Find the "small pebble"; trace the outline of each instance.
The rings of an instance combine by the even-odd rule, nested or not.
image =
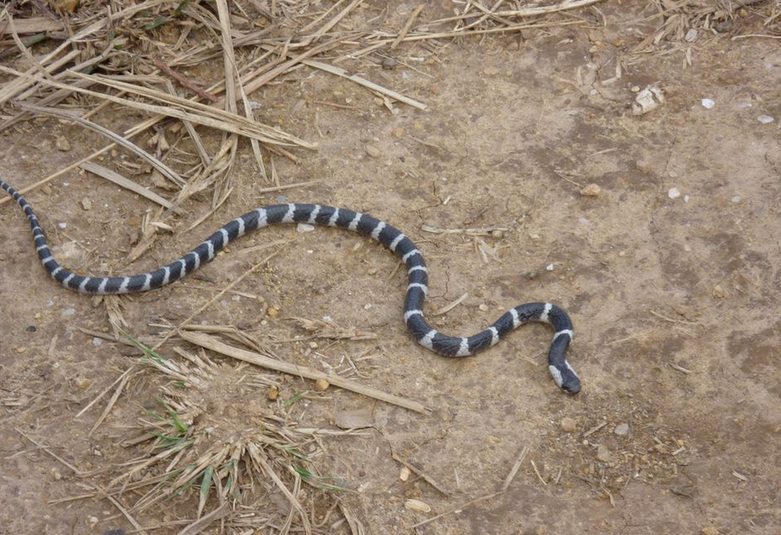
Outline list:
[[[315,229],[314,225],[303,223],[299,223],[296,228],[297,232],[300,233],[310,232],[315,230]]]
[[[392,136],[393,137],[398,139],[404,137],[405,133],[405,129],[401,127],[392,130],[391,134]]]
[[[55,143],[58,150],[63,151],[71,151],[71,145],[68,139],[64,136],[57,136]]]
[[[600,444],[597,449],[597,453],[596,458],[601,462],[607,463],[611,461],[611,455],[609,450],[606,445]]]
[[[426,513],[431,512],[431,507],[427,504],[419,500],[413,499],[407,499],[404,504],[405,508],[412,511],[422,512]]]
[[[716,32],[723,33],[731,31],[733,28],[733,21],[728,18],[716,23],[713,28]]]
[[[684,41],[691,43],[697,40],[699,33],[696,28],[690,28],[684,37]]]
[[[406,466],[401,468],[399,475],[399,479],[404,482],[406,482],[409,478],[411,474],[410,470],[409,470]]]
[[[96,347],[102,345],[102,339],[97,337],[93,337],[92,341],[92,345]]]
[[[87,517],[86,521],[87,525],[91,528],[93,528],[99,523],[99,519],[96,517],[91,515]]]
[[[318,379],[315,383],[315,390],[322,392],[326,391],[330,386],[330,384],[327,380],[323,379]]]
[[[626,423],[622,423],[618,425],[614,428],[614,433],[619,436],[626,436],[629,432],[629,425]]]
[[[725,294],[724,295],[724,291],[720,285],[717,285],[713,287],[712,293],[713,297],[719,299],[723,299]]]
[[[757,118],[760,123],[764,124],[768,124],[774,122],[774,117],[766,115],[762,115]]]
[[[313,341],[310,341],[309,344],[308,344],[311,349],[317,349],[318,347],[318,346],[317,342]]]
[[[275,318],[279,315],[279,311],[277,308],[273,307],[269,307],[266,312],[267,316],[271,318]]]
[[[711,109],[715,106],[715,102],[711,99],[705,98],[701,100],[702,106],[707,109]]]
[[[632,104],[632,113],[636,116],[643,115],[656,109],[665,103],[666,99],[662,90],[655,86],[650,86],[636,94],[635,100]]]
[[[380,158],[382,154],[380,150],[380,149],[373,145],[366,145],[365,148],[365,152],[370,156],[374,158]]]
[[[552,262],[551,264],[547,265],[546,268],[547,271],[551,272],[553,271],[555,266],[554,265]]]
[[[601,191],[600,186],[594,183],[591,183],[584,187],[579,193],[583,196],[596,196],[600,195]]]
[[[92,201],[87,198],[80,200],[80,204],[83,210],[88,211],[92,209]]]
[[[382,68],[386,70],[391,70],[395,68],[397,64],[397,61],[392,58],[388,57],[384,57],[381,63]]]
[[[61,316],[64,317],[71,316],[75,314],[75,309],[71,308],[69,308],[62,311]]]
[[[497,230],[499,229],[491,231],[491,236],[496,239],[502,239],[504,236],[504,232],[501,230]]]
[[[736,195],[731,198],[731,202],[736,204],[740,202],[741,198],[739,195]]]
[[[88,378],[82,377],[78,377],[76,380],[77,386],[82,389],[87,389],[92,384],[92,380]]]
[[[673,187],[668,190],[668,197],[671,199],[675,199],[680,197],[681,195],[680,191],[677,188]]]
[[[577,426],[576,421],[570,417],[566,417],[561,420],[561,427],[564,432],[569,433],[573,433],[577,430]]]
[[[489,307],[485,304],[480,304],[478,307],[480,311],[484,312],[488,311]]]
[[[23,346],[21,346],[16,348],[16,351],[18,354],[22,354],[26,352],[27,350],[27,348]]]
[[[489,66],[484,69],[483,73],[487,76],[494,76],[498,74],[499,74],[500,70],[496,67],[492,66]]]
[[[361,409],[343,410],[337,411],[334,415],[334,422],[336,426],[342,429],[360,429],[369,428],[374,425],[374,420],[372,410],[368,408],[359,408]]]
[[[653,168],[652,162],[647,159],[639,159],[635,161],[635,165],[638,170],[645,172],[650,172]]]
[[[267,391],[267,399],[270,401],[274,401],[278,399],[279,395],[279,389],[275,386],[271,386]]]

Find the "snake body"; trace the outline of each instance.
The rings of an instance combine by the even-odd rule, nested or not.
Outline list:
[[[456,337],[444,335],[429,325],[423,314],[423,304],[428,291],[428,271],[421,252],[410,239],[393,226],[366,214],[342,208],[313,204],[288,203],[266,206],[249,212],[227,223],[192,251],[166,266],[147,273],[130,276],[94,277],[77,274],[63,267],[54,259],[43,230],[31,206],[18,191],[0,179],[0,187],[14,198],[29,220],[38,257],[48,273],[66,289],[89,294],[117,294],[147,292],[177,281],[197,270],[203,264],[212,260],[226,245],[248,232],[274,224],[297,223],[338,227],[368,236],[391,250],[405,265],[408,275],[408,282],[404,304],[404,321],[410,333],[420,345],[440,355],[448,357],[466,357],[492,346],[511,331],[528,322],[546,322],[555,329],[548,356],[550,373],[557,385],[567,393],[577,393],[580,389],[579,377],[566,360],[566,351],[574,334],[572,324],[566,312],[554,304],[541,302],[522,304],[511,309],[485,330],[469,337]]]

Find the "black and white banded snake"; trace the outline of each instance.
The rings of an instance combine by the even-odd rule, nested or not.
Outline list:
[[[10,185],[0,179],[0,187],[15,199],[28,218],[39,259],[47,272],[67,289],[87,294],[112,294],[137,293],[156,289],[183,278],[214,258],[219,251],[232,241],[249,231],[279,223],[304,223],[344,228],[370,237],[392,251],[405,265],[408,272],[408,283],[404,307],[404,321],[411,335],[424,347],[440,355],[448,357],[462,357],[469,356],[494,345],[504,336],[519,326],[532,321],[549,323],[555,331],[549,351],[549,370],[556,384],[568,394],[580,392],[580,380],[566,359],[566,351],[573,336],[572,323],[564,310],[550,303],[531,303],[519,305],[505,313],[490,327],[470,337],[454,337],[443,335],[429,325],[423,314],[423,304],[428,291],[428,273],[422,254],[408,237],[392,226],[371,216],[350,210],[314,204],[279,204],[253,210],[233,220],[218,230],[196,248],[171,264],[151,272],[130,276],[108,277],[93,277],[76,274],[60,266],[53,257],[38,219],[27,201]]]

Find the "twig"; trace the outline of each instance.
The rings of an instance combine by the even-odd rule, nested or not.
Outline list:
[[[435,489],[445,496],[450,496],[450,493],[446,490],[432,478],[404,459],[392,451],[392,458],[404,466],[431,485]]]
[[[314,180],[285,185],[276,186],[272,187],[264,188],[256,191],[259,193],[269,193],[282,191],[302,187],[307,186],[318,183],[323,181],[320,179]]]
[[[226,501],[214,510],[186,527],[177,534],[180,535],[196,535],[208,527],[211,523],[224,517],[229,511],[227,511],[230,502]]]
[[[675,370],[688,375],[693,373],[692,372],[692,371],[682,367],[674,363],[671,362],[667,364]]]
[[[202,98],[214,102],[218,102],[219,98],[203,89],[182,74],[168,66],[159,56],[153,60],[155,66],[180,84]]]
[[[591,435],[598,431],[607,425],[607,422],[602,422],[584,433],[582,438],[586,438]]]
[[[335,386],[377,399],[385,402],[403,407],[416,412],[427,414],[431,409],[419,403],[387,393],[359,383],[336,376],[327,374],[311,368],[273,359],[256,353],[231,346],[222,342],[211,336],[180,329],[179,334],[184,340],[219,353],[272,370],[313,380],[323,379]]]
[[[489,14],[499,17],[531,17],[584,7],[597,3],[604,0],[564,0],[563,2],[547,6],[521,9],[492,12]],[[463,14],[433,21],[430,24],[466,19],[475,16],[471,13],[463,13]]]
[[[395,50],[399,44],[403,41],[414,22],[424,8],[424,4],[419,4],[415,9],[409,18],[399,34],[393,42],[390,47],[393,50]]]
[[[665,321],[672,323],[677,323],[675,324],[681,323],[695,325],[699,325],[700,322],[683,319],[678,319],[670,318],[662,314],[656,312],[650,309],[651,314]]]
[[[516,476],[525,458],[529,451],[529,446],[524,446],[514,464],[511,470],[505,479],[504,483],[502,487],[502,492],[506,491]]]
[[[104,410],[88,433],[87,437],[91,437],[112,410],[128,381],[129,381],[130,376],[126,373],[122,375],[121,380],[114,393],[108,402]]]
[[[429,106],[397,92],[386,88],[357,75],[350,74],[348,71],[339,67],[313,60],[305,60],[301,62],[307,65],[347,79],[372,90],[414,107],[421,110],[426,110]]]
[[[119,501],[101,489],[101,494],[105,494],[106,500],[107,498],[134,527],[137,533],[142,533],[140,534],[146,535],[147,533],[141,526],[119,502]]]
[[[418,523],[411,526],[413,529],[429,523],[433,521],[448,515],[455,513],[461,512],[465,508],[478,502],[492,498],[502,494],[502,491],[498,491],[469,501],[456,508],[450,510]]]
[[[534,471],[538,478],[543,484],[545,486],[547,486],[547,482],[543,479],[535,464],[533,460],[529,460],[532,466]]]
[[[440,308],[433,312],[433,315],[443,315],[450,311],[461,303],[468,297],[468,293],[465,293],[455,300],[448,304]]]
[[[92,173],[113,183],[119,186],[129,190],[179,214],[183,213],[183,210],[166,199],[144,187],[107,168],[90,161],[86,161],[79,166],[86,171]]]
[[[33,439],[22,431],[16,427],[16,431],[21,435],[34,444],[43,451],[55,459],[74,472],[77,476],[81,476],[85,473],[78,469],[73,465],[68,462],[57,455],[50,451],[49,447],[42,444]]]
[[[567,177],[565,173],[562,171],[558,169],[554,169],[554,174],[559,177],[568,182],[580,188],[584,188],[584,185],[577,182]]]
[[[129,373],[135,369],[131,366],[122,374],[109,386],[97,396],[91,402],[75,415],[75,418],[79,418],[107,393],[113,388],[121,381],[123,381]],[[113,336],[108,339],[114,340]]]
[[[510,229],[503,227],[494,227],[472,228],[461,228],[447,229],[435,227],[428,225],[422,225],[421,230],[425,232],[440,234],[464,234],[476,236],[491,236],[494,231],[506,232]]]
[[[760,34],[743,34],[745,35],[740,35],[732,37],[731,40],[734,41],[739,39],[750,38],[764,38],[777,39],[781,39],[781,36],[776,35]]]
[[[324,25],[303,43],[306,44],[318,39],[329,31],[345,17],[356,7],[361,4],[364,0],[355,0]],[[312,27],[323,18],[319,18],[319,19],[310,24],[306,27]]]

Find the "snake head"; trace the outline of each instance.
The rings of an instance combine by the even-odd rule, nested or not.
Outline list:
[[[565,392],[569,394],[575,394],[579,392],[581,388],[579,377],[566,360],[564,360],[564,366],[558,366],[550,365],[549,370],[556,384]]]
[[[573,373],[571,377],[565,378],[563,376],[563,381],[561,385],[562,390],[569,394],[575,394],[580,392],[581,387],[579,378]]]

